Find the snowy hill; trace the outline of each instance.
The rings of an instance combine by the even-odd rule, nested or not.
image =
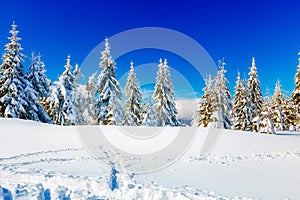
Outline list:
[[[41,200],[58,199],[188,199],[299,199],[300,193],[299,187],[300,177],[299,171],[300,161],[300,134],[292,132],[283,132],[278,135],[271,135],[225,130],[219,132],[220,136],[215,146],[207,157],[202,158],[199,153],[207,136],[208,129],[197,129],[195,138],[189,149],[175,164],[153,173],[139,174],[132,175],[119,172],[115,178],[109,167],[98,162],[83,148],[75,127],[64,127],[14,119],[0,119],[0,199],[37,199]],[[166,133],[172,134],[172,128],[168,128]]]

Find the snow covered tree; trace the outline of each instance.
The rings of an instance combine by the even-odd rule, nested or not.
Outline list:
[[[54,124],[60,125],[64,125],[66,124],[64,120],[64,118],[63,111],[61,110],[63,106],[64,100],[63,91],[64,91],[65,93],[65,89],[62,91],[62,87],[55,82],[50,86],[50,93],[46,100],[45,99],[44,108],[46,112],[47,112]]]
[[[21,52],[23,49],[18,42],[22,38],[17,37],[19,31],[15,28],[18,26],[13,23],[10,32],[12,36],[8,38],[11,42],[5,45],[5,51],[6,51],[3,55],[2,59],[3,61],[0,67],[1,71],[0,72],[1,76],[0,81],[0,117],[17,118],[26,119],[27,117],[26,109],[28,106],[24,92],[24,84],[23,86],[24,78],[23,68],[24,56]]]
[[[65,70],[59,78],[59,80],[55,82],[51,88],[51,95],[47,98],[46,102],[46,109],[49,115],[55,124],[62,125],[71,125],[82,124],[84,121],[83,117],[76,107],[73,102],[75,87],[75,78],[71,71],[72,67],[70,63],[71,60],[70,55],[67,58],[67,62],[65,66]]]
[[[87,121],[92,122],[94,120],[90,119],[93,117],[89,114],[90,112],[90,108],[89,95],[89,91],[86,90],[86,86],[84,85],[78,84],[75,90],[74,92],[73,90],[73,103],[75,107],[78,112],[79,118],[81,120],[77,121],[77,124],[86,124],[89,122]]]
[[[90,97],[91,96],[95,98],[97,90],[98,90],[97,87],[97,82],[96,78],[97,72],[96,72],[92,74],[89,78],[88,82],[86,86],[86,89],[91,93]]]
[[[251,123],[249,113],[249,104],[248,95],[246,89],[247,85],[243,85],[242,81],[240,78],[240,74],[238,71],[238,74],[235,89],[235,93],[233,103],[233,113],[232,117],[233,125],[233,129],[238,130],[249,130],[249,127]]]
[[[22,39],[17,36],[19,32],[17,29],[17,25],[14,22],[10,31],[11,37],[9,37],[10,43],[6,44],[5,52],[2,57],[3,62],[0,67],[0,76],[1,74],[0,83],[0,115],[1,117],[26,119],[44,122],[47,123],[51,123],[49,116],[45,112],[43,108],[38,101],[38,95],[37,93],[23,71],[24,67],[23,66],[24,58],[25,56],[21,53],[22,49],[21,44],[17,42]]]
[[[74,87],[76,88],[79,84],[79,80],[80,78],[84,78],[84,75],[82,74],[78,64],[76,62],[74,69],[72,73],[74,78]]]
[[[155,106],[158,117],[158,125],[161,126],[179,126],[180,124],[177,118],[177,110],[175,104],[175,100],[173,88],[170,76],[169,68],[167,64],[167,60],[165,59],[164,63],[162,63],[162,59],[160,59],[158,67],[159,68],[157,74],[156,83],[154,92],[153,97],[152,97],[155,102]]]
[[[243,84],[243,88],[244,88],[247,95],[248,102],[249,102],[250,96],[248,86],[248,81],[245,73],[244,72]],[[248,106],[250,106],[249,104]]]
[[[95,115],[94,110],[95,112],[95,103],[97,88],[97,83],[96,78],[97,72],[94,72],[89,78],[88,82],[86,86],[87,96],[86,100],[88,105],[87,110],[87,115],[89,119],[90,123],[94,123],[92,119]]]
[[[80,120],[76,123],[85,124],[87,123],[85,119],[84,115],[89,106],[89,102],[87,101],[88,97],[88,91],[87,91],[85,86],[78,83],[79,82],[79,78],[84,77],[79,68],[78,64],[76,64],[74,69],[72,73],[74,77],[74,90],[72,93],[73,103],[76,108],[78,112],[79,118]]]
[[[213,121],[213,127],[216,128],[222,128],[229,129],[231,126],[232,104],[231,101],[231,97],[229,89],[226,84],[228,83],[228,81],[225,76],[226,70],[224,69],[225,67],[225,62],[219,60],[219,69],[215,78],[215,82],[213,92]]]
[[[46,112],[41,104],[39,103],[39,99],[38,94],[33,87],[29,80],[28,81],[26,77],[24,85],[25,87],[24,91],[28,105],[27,110],[26,108],[27,114],[27,119],[36,121],[40,121],[40,122],[52,124],[53,123],[49,116]]]
[[[285,117],[283,111],[283,104],[285,103],[283,99],[283,95],[281,89],[280,81],[278,79],[275,86],[275,89],[274,94],[272,98],[271,111],[271,118],[274,124],[276,130],[285,130],[286,128],[285,121]]]
[[[296,129],[297,119],[297,113],[295,113],[295,107],[292,100],[286,96],[283,96],[282,101],[282,106],[281,104],[282,110],[283,115],[284,113],[284,124],[285,124],[287,129],[293,131],[297,130]]]
[[[295,87],[293,91],[292,90],[291,98],[293,102],[296,115],[297,119],[296,122],[295,126],[296,125],[297,130],[300,130],[300,57],[298,58],[298,62],[297,71],[294,78],[295,83]],[[299,57],[300,55],[300,53],[299,51],[298,55]]]
[[[98,85],[97,85],[99,96],[96,102],[95,107],[95,120],[97,120],[98,124],[103,125],[122,125],[123,116],[121,104],[122,95],[119,84],[116,78],[116,66],[115,62],[112,57],[110,51],[110,47],[107,37],[105,43],[105,50],[101,54],[101,58],[100,67],[103,68],[98,78]]]
[[[51,81],[48,79],[45,73],[46,72],[44,63],[41,59],[41,55],[35,56],[35,55],[33,51],[32,56],[31,65],[30,65],[28,74],[27,75],[28,79],[31,83],[33,87],[37,92],[41,102],[46,98],[49,96],[50,90]]]
[[[78,82],[79,78],[84,77],[80,70],[79,66],[80,65],[76,64],[74,70],[73,71],[73,75],[75,79],[74,83],[75,81],[75,85],[79,83]]]
[[[253,56],[252,61],[252,65],[250,69],[248,83],[249,100],[250,110],[250,117],[251,121],[257,116],[261,113],[262,107],[263,102],[262,93],[260,86],[259,87],[260,82],[258,78],[257,69],[255,63],[255,59]]]
[[[264,98],[263,96],[263,100],[268,107],[270,108],[272,104],[272,96],[270,94],[270,90],[268,86],[266,88],[266,92]]]
[[[171,79],[171,75],[169,69],[168,62],[167,64],[167,59],[164,59],[163,70],[163,72],[165,79],[164,78],[165,84],[165,88],[167,104],[169,108],[169,122],[171,126],[179,126],[180,124],[180,123],[177,118],[178,111],[177,110],[175,100],[175,94],[173,89],[173,85]]]
[[[71,58],[69,54],[66,60],[67,61],[65,66],[65,70],[59,78],[59,82],[64,85],[65,89],[70,91],[74,91],[74,90],[76,86],[76,78],[73,74],[71,70],[72,69],[71,62]]]
[[[153,104],[152,105],[152,101],[148,102],[150,103],[144,103],[143,107],[142,116],[142,125],[145,126],[156,126],[158,125],[157,120],[157,114]]]
[[[142,112],[142,108],[143,102],[142,93],[134,70],[133,62],[131,62],[130,65],[130,70],[128,76],[126,85],[125,90],[127,98],[127,99],[124,106],[124,125],[134,126],[138,126],[141,125],[142,121],[142,115],[141,117]]]
[[[264,106],[261,113],[253,119],[253,131],[263,133],[271,134],[275,134],[274,124],[273,123],[271,119],[270,113],[267,106]],[[265,104],[266,103],[262,104],[265,105]]]
[[[196,111],[192,124],[199,127],[208,127],[209,124],[213,121],[212,116],[213,109],[212,105],[213,91],[213,81],[211,77],[211,75],[209,75],[208,78],[205,79],[205,86],[203,89],[204,94],[201,97],[201,98],[198,111]]]

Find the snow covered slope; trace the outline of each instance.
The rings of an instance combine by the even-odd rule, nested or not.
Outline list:
[[[111,168],[97,161],[87,153],[80,141],[75,127],[63,127],[13,119],[0,119],[0,199],[38,199],[42,200],[57,199],[187,199],[300,199],[300,175],[298,171],[300,166],[300,134],[284,132],[279,135],[266,135],[253,133],[223,130],[220,133],[220,137],[215,147],[209,155],[204,158],[200,157],[200,151],[208,132],[208,129],[197,129],[197,136],[190,148],[175,164],[153,173],[139,174],[112,173]]]

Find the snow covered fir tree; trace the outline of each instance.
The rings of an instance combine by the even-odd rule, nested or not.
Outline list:
[[[130,65],[130,70],[128,75],[127,82],[125,89],[127,99],[124,106],[124,125],[134,126],[138,126],[142,124],[142,117],[143,101],[142,94],[134,69],[133,63],[131,60]]]
[[[77,65],[76,63],[75,68],[72,73],[73,73],[74,78],[74,88],[73,95],[72,100],[73,98],[73,103],[76,109],[79,114],[80,120],[77,120],[77,124],[88,124],[88,120],[91,124],[91,119],[90,119],[92,115],[90,111],[90,104],[94,105],[92,104],[94,103],[89,97],[89,91],[86,86],[79,84],[79,79],[84,77],[84,75],[82,74],[78,64]]]
[[[228,83],[228,81],[225,76],[226,71],[225,68],[225,64],[224,60],[219,60],[218,65],[219,63],[219,69],[215,78],[215,80],[212,97],[212,103],[213,111],[212,115],[213,119],[213,125],[211,125],[215,128],[223,128],[228,129],[230,128],[232,123],[231,120],[232,107],[231,100],[231,95],[229,89],[226,84]]]
[[[51,123],[49,116],[45,112],[41,105],[38,101],[38,94],[28,79],[27,75],[24,72],[24,68],[23,64],[25,56],[21,52],[23,49],[18,41],[22,40],[18,36],[19,31],[17,30],[17,26],[14,22],[10,31],[11,36],[9,37],[10,43],[6,44],[5,52],[2,58],[3,62],[0,66],[0,116],[3,117],[14,118],[18,118],[39,121],[47,123]]]
[[[205,80],[205,86],[203,89],[203,93],[204,93],[201,97],[201,101],[199,105],[199,109],[194,115],[192,124],[196,126],[203,127],[208,127],[211,122],[213,122],[212,114],[213,112],[212,98],[213,92],[213,81],[211,77],[211,75],[209,75]]]
[[[280,80],[279,80],[276,82],[274,94],[272,98],[271,111],[271,118],[274,124],[276,130],[286,130],[287,126],[285,123],[285,116],[283,112],[283,106],[281,106],[285,103],[284,101],[282,92],[281,87]]]
[[[169,68],[167,64],[167,60],[165,59],[163,64],[162,59],[160,59],[159,62],[157,75],[155,89],[152,97],[155,102],[155,106],[158,118],[158,125],[161,126],[177,126],[181,125],[177,118],[177,109],[176,109],[174,93],[170,75]]]
[[[157,118],[157,114],[153,104],[151,100],[148,104],[147,102],[143,104],[142,115],[142,125],[145,126],[156,126],[158,125]]]
[[[71,70],[72,68],[70,63],[71,59],[69,54],[66,60],[67,60],[65,67],[65,71],[60,76],[58,81],[54,82],[51,88],[51,93],[47,99],[45,108],[54,123],[60,125],[72,125],[81,124],[85,121],[82,115],[77,109],[73,102],[74,102],[73,98],[75,90],[75,81],[76,79]]]
[[[261,113],[252,120],[253,121],[252,130],[256,132],[271,134],[274,134],[275,132],[274,125],[271,119],[270,112],[267,106],[266,107],[266,103],[264,103],[264,106]]]
[[[41,54],[38,54],[36,57],[33,51],[32,55],[31,62],[30,68],[29,66],[29,71],[27,74],[28,79],[31,83],[33,87],[36,91],[37,92],[40,99],[40,101],[42,101],[49,96],[50,90],[51,81],[48,78],[45,73],[46,73],[45,65],[43,61],[41,59]]]
[[[97,92],[99,94],[95,106],[95,119],[99,125],[122,125],[123,119],[123,115],[121,103],[122,99],[122,95],[119,82],[117,81],[116,74],[116,64],[114,60],[111,55],[110,50],[111,49],[107,38],[105,40],[105,50],[101,54],[101,61],[99,67],[103,69],[98,77]]]
[[[95,115],[95,105],[97,89],[97,82],[96,78],[97,72],[94,72],[89,78],[87,84],[85,88],[86,92],[86,97],[84,98],[86,102],[87,106],[85,112],[87,112],[86,115],[87,120],[89,124],[93,124],[94,123],[94,119],[93,119]]]
[[[262,93],[260,86],[259,87],[260,82],[258,78],[257,70],[255,62],[255,58],[253,56],[252,61],[252,65],[250,69],[248,83],[249,100],[250,112],[249,111],[250,116],[250,120],[253,121],[255,117],[259,116],[262,109],[263,100]],[[252,126],[252,130],[254,130],[255,131],[257,129]]]
[[[251,120],[249,114],[249,100],[247,92],[247,85],[243,84],[243,83],[240,77],[240,72],[238,72],[238,74],[235,89],[235,93],[233,103],[233,108],[232,117],[233,125],[233,129],[238,130],[249,130],[250,124],[251,124]]]
[[[225,76],[226,71],[225,68],[225,64],[224,60],[219,60],[218,65],[219,69],[215,78],[214,77],[214,81],[211,79],[211,75],[209,75],[208,80],[206,77],[206,84],[203,90],[204,94],[201,98],[201,101],[199,105],[199,110],[195,112],[194,118],[192,123],[200,127],[204,127],[223,128],[227,129],[231,128],[232,122],[231,116],[232,114],[232,104],[231,95],[228,87],[227,86],[228,81]]]
[[[300,129],[300,53],[299,51],[298,56],[299,56],[298,61],[297,71],[294,78],[295,87],[293,91],[292,92],[291,98],[293,102],[294,106],[294,110],[296,114],[296,124],[295,124],[297,129]]]

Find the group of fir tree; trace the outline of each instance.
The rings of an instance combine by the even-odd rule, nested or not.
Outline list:
[[[130,62],[130,68],[125,89],[126,101],[122,107],[122,92],[116,76],[116,64],[111,55],[108,39],[105,40],[105,48],[101,55],[99,66],[101,70],[100,74],[95,73],[90,76],[86,88],[79,84],[78,79],[82,76],[78,64],[73,71],[70,55],[68,56],[64,71],[59,77],[57,81],[51,82],[46,75],[45,65],[40,54],[36,55],[32,52],[31,64],[25,74],[24,65],[25,55],[21,54],[23,49],[19,41],[17,26],[14,22],[10,31],[9,43],[5,45],[5,50],[0,67],[0,117],[17,118],[61,125],[72,125],[92,123],[102,125],[154,126],[179,126],[174,92],[167,60],[159,60],[156,82],[153,95],[150,102],[146,102],[143,97],[134,68],[134,63]],[[199,108],[193,119],[193,123],[198,126],[260,132],[265,133],[274,133],[278,130],[300,130],[300,57],[295,80],[295,86],[290,99],[282,93],[280,81],[276,82],[274,94],[271,98],[267,97],[263,98],[254,57],[253,57],[248,79],[240,77],[239,72],[236,81],[234,98],[231,97],[226,76],[225,61],[219,62],[217,75],[212,79],[211,74],[206,78]]]
[[[94,118],[99,125],[116,125],[139,126],[179,126],[180,124],[177,118],[177,110],[175,104],[175,95],[174,93],[170,75],[169,67],[165,58],[164,64],[160,58],[159,62],[156,83],[154,92],[150,102],[146,102],[143,98],[141,90],[134,68],[134,63],[130,61],[130,70],[128,74],[127,82],[125,87],[126,101],[122,108],[121,102],[122,100],[122,94],[121,89],[116,77],[116,64],[111,55],[108,39],[105,39],[105,48],[101,55],[101,61],[99,65],[102,70],[98,77],[98,81],[95,81],[95,73],[89,78],[88,87],[90,92],[94,94],[95,99],[94,110],[95,111]],[[97,90],[92,90],[90,85],[96,85]]]
[[[22,39],[18,37],[19,30],[17,30],[17,26],[14,22],[10,31],[11,36],[9,37],[10,43],[5,45],[5,52],[2,58],[2,63],[0,66],[0,117],[13,118],[18,118],[38,121],[47,123],[51,123],[51,120],[48,115],[44,110],[39,100],[39,95],[43,96],[47,89],[45,89],[43,84],[48,84],[47,79],[44,83],[42,79],[39,84],[36,84],[37,79],[31,77],[36,75],[36,70],[40,70],[43,74],[43,65],[39,55],[37,61],[34,57],[32,60],[32,64],[29,69],[30,70],[28,74],[24,73],[24,68],[23,64],[25,56],[20,52],[23,50],[19,41]],[[45,77],[41,76],[40,78],[43,79]]]
[[[224,70],[225,63],[223,61],[219,62],[219,69],[213,81],[210,74],[206,79],[198,111],[194,114],[193,122],[196,126],[203,127],[222,128],[246,131],[250,131],[273,134],[277,131],[290,130],[299,130],[300,126],[300,58],[297,72],[295,76],[295,88],[290,99],[282,93],[281,85],[279,79],[276,83],[274,93],[272,98],[267,97],[263,98],[255,62],[255,58],[252,58],[252,64],[250,69],[248,81],[245,77],[242,81],[239,71],[238,73],[235,88],[234,99],[231,100],[229,89],[226,85],[228,81],[225,77],[226,70]]]
[[[71,58],[69,54],[65,66],[65,70],[59,77],[57,81],[51,82],[46,76],[45,64],[41,59],[41,55],[36,56],[32,52],[31,64],[28,69],[28,73],[25,73],[24,62],[25,55],[22,54],[22,49],[18,35],[17,25],[14,22],[10,31],[9,43],[5,45],[5,50],[0,67],[0,117],[11,118],[17,118],[61,125],[95,124],[104,125],[153,126],[179,126],[180,124],[176,116],[177,112],[175,105],[175,96],[166,59],[163,64],[161,59],[158,66],[157,81],[153,96],[150,102],[146,102],[143,98],[136,74],[135,74],[133,62],[130,63],[130,69],[125,89],[126,93],[126,102],[122,108],[122,94],[121,89],[116,77],[116,64],[111,55],[108,39],[105,40],[105,48],[101,55],[101,60],[99,66],[101,69],[99,76],[95,73],[91,75],[85,88],[78,84],[78,80],[82,75],[77,63],[74,70],[71,64]]]

